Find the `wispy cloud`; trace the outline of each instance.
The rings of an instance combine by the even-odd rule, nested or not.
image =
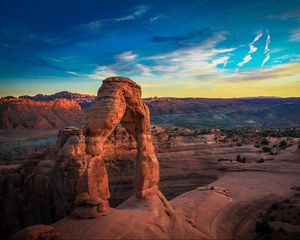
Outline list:
[[[287,11],[280,12],[276,14],[272,14],[267,16],[268,19],[279,19],[283,20],[298,19],[299,21],[300,17],[300,7],[295,7],[297,8],[293,8]]]
[[[151,22],[154,22],[161,18],[161,16],[159,15],[152,17],[149,19]]]
[[[90,23],[86,24],[86,27],[92,30],[100,28],[102,25],[100,20],[95,20],[97,21],[88,22]]]
[[[80,76],[80,74],[76,72],[72,71],[66,71],[66,73],[77,76]]]
[[[251,44],[249,46],[250,49],[248,53],[252,53],[256,52],[258,48]]]
[[[134,10],[134,12],[130,14],[123,17],[117,18],[114,20],[119,21],[124,21],[133,20],[144,15],[149,9],[149,6],[145,5],[139,5],[141,6],[137,6]]]
[[[237,48],[232,48],[232,50],[228,52],[228,53],[225,60],[223,65],[223,69],[225,69],[230,58],[231,54],[231,52],[235,50]]]
[[[270,34],[267,35],[266,43],[264,51],[265,53],[270,51],[269,46],[271,39]]]
[[[290,40],[293,41],[299,42],[300,40],[300,28],[296,28],[298,29],[295,29],[292,31],[290,36]]]
[[[128,52],[124,52],[116,56],[117,60],[120,61],[132,61],[136,59],[137,58],[137,54],[136,54],[132,51],[126,51]]]
[[[261,67],[265,67],[263,66],[268,62],[270,58],[270,54],[268,52],[267,54],[263,61],[261,65]]]
[[[202,74],[206,74],[206,76],[216,71],[220,71],[225,62],[228,61],[229,53],[235,50],[237,48],[216,48],[216,45],[225,39],[226,33],[224,32],[220,32],[201,44],[190,46],[186,46],[173,51],[167,52],[161,54],[137,58],[136,54],[131,51],[123,53],[117,56],[117,61],[114,65],[107,66],[111,71],[121,75],[137,76],[146,78],[153,77],[163,77],[164,79],[185,78],[193,76],[199,76]],[[99,71],[97,70],[95,74],[90,76],[99,76]]]
[[[286,77],[290,77],[296,74],[298,75],[300,74],[296,70],[300,65],[299,63],[286,63],[288,64],[276,65],[267,69],[264,69],[263,71],[259,69],[247,72],[241,73],[235,77],[239,81],[258,81],[271,80],[273,79],[274,81],[278,79],[281,80]]]
[[[135,70],[139,72],[140,72],[141,76],[145,76],[148,77],[152,76],[151,70],[150,67],[146,66],[142,64],[136,64],[135,66]]]
[[[263,35],[263,33],[259,33],[249,45],[250,50],[249,51],[248,53],[253,53],[257,51],[257,49],[254,45],[254,43],[260,40],[260,39]]]
[[[263,35],[263,33],[261,32],[256,35],[256,36],[253,40],[253,41],[249,43],[249,49],[248,53],[243,59],[243,61],[239,62],[237,65],[240,67],[244,66],[247,63],[252,60],[252,58],[251,53],[252,53],[256,52],[258,48],[254,46],[255,43],[260,40],[260,39]]]
[[[266,40],[266,42],[264,52],[266,55],[263,61],[262,60],[261,68],[263,68],[265,64],[269,61],[270,57],[270,51],[269,46],[271,39],[270,34],[268,34]]]
[[[251,54],[246,55],[243,59],[243,61],[238,63],[238,66],[241,67],[245,64],[251,60],[252,60]]]
[[[110,26],[119,22],[134,20],[138,18],[143,16],[149,9],[149,6],[145,5],[139,5],[132,9],[133,12],[125,16],[114,18],[110,18],[94,20],[93,21],[76,26],[72,29],[76,32],[76,31],[92,33],[98,32],[96,31],[105,27]]]
[[[256,37],[254,39],[250,44],[254,44],[256,42],[260,40],[260,39],[263,35],[263,33],[261,32],[259,33],[258,33]]]
[[[115,70],[111,68],[113,67],[105,66],[98,66],[94,72],[94,73],[87,75],[86,76],[92,79],[98,79],[102,80],[108,77],[117,76],[118,74],[114,71]]]
[[[229,48],[219,48],[220,43],[226,39],[226,33],[218,33],[203,43],[191,46],[185,46],[176,50],[154,55],[136,57],[134,52],[130,51],[120,54],[116,58],[116,63],[106,66],[98,66],[94,73],[89,75],[90,78],[97,79],[103,79],[109,76],[116,75],[123,75],[138,79],[142,79],[142,82],[155,82],[162,79],[164,83],[174,84],[179,81],[195,81],[211,83],[224,82],[262,81],[274,79],[287,78],[294,76],[297,65],[289,64],[278,64],[262,70],[265,65],[270,59],[270,45],[271,34],[266,35],[266,54],[260,68],[254,69],[246,69],[243,71],[235,71],[231,69],[225,69],[231,56],[236,54],[233,53],[237,48],[233,47]],[[241,67],[253,58],[249,52],[237,66]],[[257,35],[251,43],[259,41],[262,36]]]

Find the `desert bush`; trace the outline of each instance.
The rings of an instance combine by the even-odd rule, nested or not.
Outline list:
[[[286,140],[282,140],[279,144],[279,148],[284,149],[288,147],[289,146]]]
[[[236,161],[240,162],[241,163],[246,163],[246,157],[242,157],[239,155],[237,155]]]
[[[273,230],[271,226],[269,224],[265,219],[261,220],[256,222],[256,226],[255,231],[256,229],[256,233],[263,234],[269,234],[273,232]]]
[[[270,222],[274,222],[276,220],[275,217],[276,216],[270,216],[269,219]]]
[[[287,233],[287,232],[284,228],[280,227],[278,230],[278,232],[280,232],[286,235]]]
[[[267,146],[263,146],[262,149],[264,152],[271,152],[271,148]]]
[[[256,161],[258,163],[263,163],[264,161],[264,159],[262,158]]]
[[[278,203],[274,203],[271,205],[271,209],[274,210],[275,210],[279,209],[279,204]]]
[[[264,145],[268,145],[269,143],[268,139],[264,138],[261,140],[261,144]]]

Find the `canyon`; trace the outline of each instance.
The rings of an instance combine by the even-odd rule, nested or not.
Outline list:
[[[0,165],[1,217],[1,237],[5,239],[13,235],[13,239],[68,239],[79,238],[116,239],[141,238],[188,239],[192,238],[203,239],[257,239],[274,236],[279,239],[287,237],[296,238],[300,232],[298,228],[300,209],[298,203],[300,199],[299,190],[300,128],[280,129],[240,128],[230,129],[192,129],[177,127],[166,128],[150,124],[149,112],[141,99],[139,87],[128,78],[112,78],[105,81],[91,107],[85,110],[86,120],[79,119],[86,125],[67,127],[58,130],[44,130],[33,136],[29,136],[30,129],[14,130],[15,136],[5,135],[5,141],[37,141],[33,138],[44,139],[52,135],[54,140],[43,147],[37,144],[39,151],[34,151],[23,159],[19,159]],[[83,113],[77,101],[63,99],[64,104],[71,102],[69,109]],[[176,112],[193,112],[188,105],[179,110],[181,104],[175,106]],[[173,114],[164,105],[165,112],[159,110],[155,116],[163,116]],[[48,100],[40,103],[43,109],[53,109]],[[161,104],[164,99],[147,99],[154,104]],[[25,99],[5,99],[4,101],[33,101]],[[294,214],[287,213],[291,207]],[[161,126],[169,126],[164,121]],[[159,172],[156,163],[157,159],[159,163]],[[95,165],[89,168],[91,161]]]
[[[143,100],[149,108],[151,116],[151,120],[152,124],[158,125],[166,128],[175,127],[203,129],[218,128],[239,128],[243,127],[254,128],[288,128],[300,125],[300,98],[277,98],[273,97],[241,98],[221,99],[223,98],[175,98],[165,97],[161,98],[156,97],[152,98],[144,98]],[[61,122],[66,121],[67,125],[72,125],[79,126],[84,123],[84,118],[81,117],[90,106],[95,99],[93,95],[73,93],[65,91],[49,95],[39,94],[35,96],[6,97],[0,99],[0,129],[41,129],[62,127]],[[54,111],[50,109],[50,113],[36,106],[49,102],[51,106],[54,101],[60,102],[60,106],[65,112],[63,118],[58,116],[59,120],[49,114],[53,115],[60,114],[58,109]],[[75,101],[80,107],[82,113],[73,112],[68,109],[69,101],[73,103],[75,109],[79,107],[74,105]],[[21,103],[30,117],[27,116],[22,122],[19,115],[23,116],[27,113],[18,113],[22,110],[17,108]],[[61,106],[64,100],[67,107]]]

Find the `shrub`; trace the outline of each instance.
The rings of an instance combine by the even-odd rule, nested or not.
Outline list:
[[[268,145],[269,143],[268,139],[264,138],[261,140],[261,144],[264,145]]]
[[[269,219],[270,222],[274,222],[276,220],[274,216],[270,216]]]
[[[271,209],[275,210],[279,209],[279,204],[278,203],[274,203],[271,205]]]
[[[279,143],[279,147],[282,149],[284,149],[288,147],[288,145],[287,141],[283,140]]]
[[[258,163],[263,163],[264,161],[264,159],[262,158],[256,161]]]
[[[236,161],[240,162],[241,163],[246,163],[246,157],[242,157],[239,155],[237,155]]]
[[[271,226],[269,224],[264,218],[263,220],[259,221],[256,222],[256,233],[265,234],[267,234],[273,232],[273,230]]]
[[[271,148],[266,146],[265,146],[261,149],[265,152],[271,152]]]

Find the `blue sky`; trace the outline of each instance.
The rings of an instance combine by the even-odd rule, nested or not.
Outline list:
[[[45,93],[67,90],[75,92],[95,94],[103,79],[110,76],[119,75],[130,77],[143,86],[143,96],[212,97],[275,96],[300,96],[300,0],[281,1],[277,0],[253,1],[214,1],[208,0],[198,1],[81,1],[67,0],[37,1],[1,0],[0,8],[0,96]]]

